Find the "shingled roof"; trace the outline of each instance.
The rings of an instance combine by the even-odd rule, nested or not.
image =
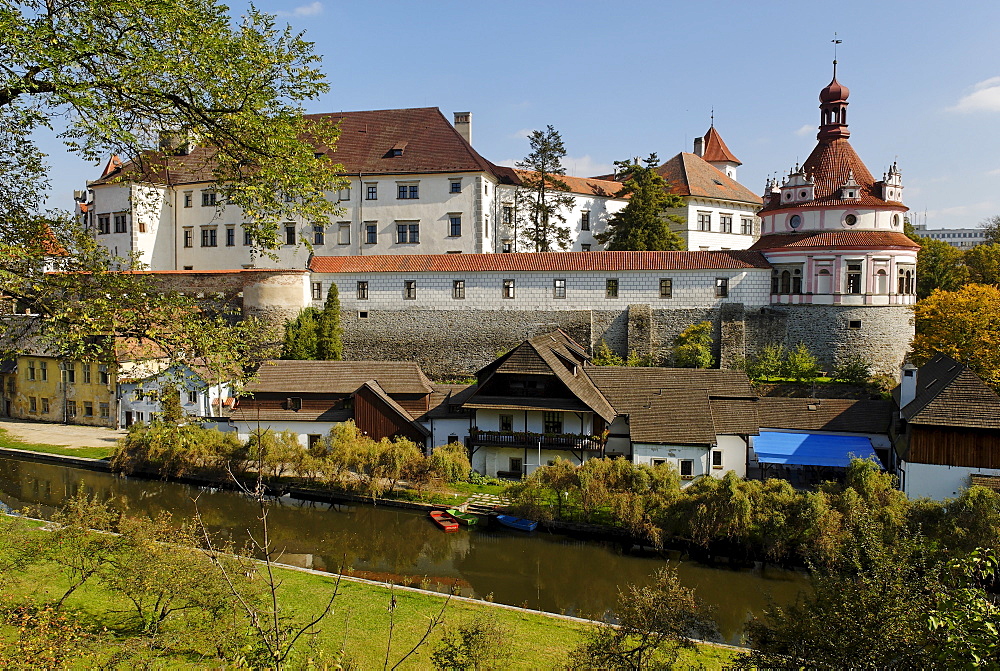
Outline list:
[[[779,233],[762,236],[749,249],[753,251],[773,250],[778,248],[809,249],[915,249],[921,247],[901,232],[856,230],[833,230],[831,231],[807,231],[792,233]]]
[[[1000,397],[966,366],[943,354],[937,354],[917,371],[915,398],[901,409],[902,417],[912,424],[1000,430]],[[896,386],[893,394],[898,404],[900,387]]]
[[[873,434],[884,434],[888,432],[895,406],[891,401],[871,400],[792,398],[775,397],[760,397],[757,407],[761,427],[802,431],[826,431]]]
[[[592,366],[585,369],[595,385],[614,407],[617,413],[629,415],[630,434],[633,441],[662,444],[714,445],[719,434],[753,435],[758,432],[755,409],[756,396],[744,372],[704,369],[609,367]]]
[[[274,360],[263,363],[257,373],[257,379],[246,388],[248,393],[345,394],[353,393],[368,381],[375,380],[387,394],[431,394],[433,387],[416,362],[400,361],[318,361]]]
[[[469,272],[492,271],[514,272],[561,271],[644,271],[717,269],[721,270],[758,268],[769,269],[770,265],[761,253],[743,250],[723,250],[719,251],[684,251],[640,252],[618,251],[482,254],[319,256],[311,258],[309,269],[313,272],[329,273],[416,272]]]

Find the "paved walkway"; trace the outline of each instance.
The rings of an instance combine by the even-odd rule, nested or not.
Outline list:
[[[466,503],[466,511],[470,513],[479,514],[488,514],[498,508],[506,505],[510,502],[506,498],[491,494],[481,493],[477,493],[470,496]]]
[[[35,422],[0,417],[0,428],[4,429],[10,436],[27,443],[44,444],[71,447],[111,447],[116,441],[127,433],[124,429],[118,430],[102,427],[67,425],[55,423]]]

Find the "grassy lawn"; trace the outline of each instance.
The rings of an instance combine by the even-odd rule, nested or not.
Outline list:
[[[334,661],[342,647],[346,652],[343,659],[360,669],[379,668],[385,660],[390,622],[389,600],[395,597],[394,624],[389,666],[393,665],[411,649],[425,632],[430,618],[440,611],[445,599],[442,595],[421,593],[343,580],[332,612],[302,650],[320,666]],[[582,624],[532,612],[513,611],[488,604],[451,601],[446,607],[443,627],[456,627],[487,611],[494,613],[497,620],[509,633],[505,641],[510,657],[501,663],[500,668],[539,669],[564,668],[569,652],[581,641]],[[90,629],[110,628],[85,664],[106,662],[124,644],[115,635],[116,612],[126,612],[129,607],[125,600],[95,584],[86,583],[67,600],[66,607],[73,620]],[[300,621],[321,610],[332,593],[337,578],[279,568],[277,576],[281,583],[281,601],[288,613]],[[6,598],[16,603],[50,601],[60,597],[67,583],[62,574],[46,564],[39,564],[20,577],[5,575],[3,592]],[[696,668],[719,669],[731,663],[733,651],[713,646],[700,646],[692,651],[686,651],[678,668]],[[201,659],[202,650],[191,649],[153,661],[153,668],[218,668],[218,663]],[[439,627],[419,651],[409,658],[402,668],[419,669],[432,668],[430,657],[444,630]],[[0,639],[10,639],[18,635],[13,626],[0,624]]]
[[[104,459],[110,457],[114,447],[71,447],[54,445],[27,443],[9,435],[5,429],[0,428],[0,447],[10,449],[27,450],[58,455],[79,457],[83,458]]]

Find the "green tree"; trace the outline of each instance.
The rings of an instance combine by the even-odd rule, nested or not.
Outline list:
[[[317,360],[319,341],[319,325],[316,317],[321,314],[315,308],[307,307],[302,310],[296,318],[286,322],[284,343],[282,349],[281,358],[288,360]]]
[[[617,170],[624,178],[622,187],[616,196],[629,198],[627,206],[610,217],[606,231],[594,237],[610,251],[664,251],[685,249],[683,239],[670,228],[669,222],[684,224],[683,216],[665,214],[667,209],[684,207],[683,198],[668,191],[669,185],[656,170],[659,160],[654,152],[641,165],[636,161],[616,161]]]
[[[922,247],[918,250],[916,271],[917,279],[917,296],[921,299],[928,297],[935,289],[950,291],[960,288],[967,280],[967,270],[963,263],[963,254],[960,250],[943,241],[927,238],[920,238],[919,243]]]
[[[184,419],[184,414],[180,399],[180,390],[176,385],[172,384],[161,385],[160,401],[161,405],[160,419],[164,422],[170,424],[178,424]]]
[[[37,131],[55,127],[68,150],[94,162],[113,151],[125,160],[121,181],[139,181],[181,162],[187,170],[209,169],[222,202],[238,206],[256,248],[276,249],[278,225],[290,213],[317,220],[335,211],[335,205],[322,195],[341,186],[340,169],[315,147],[334,147],[338,131],[332,124],[304,118],[302,105],[329,90],[310,42],[288,28],[277,28],[274,18],[250,6],[239,20],[215,0],[166,0],[154,4],[76,0],[58,3],[29,0],[0,7],[0,61],[6,65],[0,72],[0,204],[5,222],[0,234],[0,292],[39,317],[34,326],[59,353],[73,359],[114,363],[112,339],[129,337],[152,342],[177,360],[211,355],[232,361],[263,350],[260,331],[233,326],[182,295],[163,291],[151,278],[114,272],[143,269],[135,258],[115,259],[81,228],[72,213],[45,210],[49,167],[36,143]],[[196,143],[200,149],[183,158],[158,149],[160,139]],[[47,273],[46,261],[54,257],[63,273]]]
[[[832,374],[837,381],[853,384],[867,384],[872,375],[871,365],[868,359],[863,355],[859,353],[854,353],[840,359],[835,368]]]
[[[982,230],[987,244],[1000,244],[1000,215],[993,215],[981,221],[977,226]]]
[[[571,243],[569,231],[565,225],[566,217],[563,211],[574,203],[573,198],[567,194],[569,187],[563,178],[567,174],[562,162],[566,154],[561,135],[549,124],[544,131],[536,130],[528,136],[531,152],[515,165],[520,169],[521,191],[526,196],[523,201],[527,216],[527,221],[521,232],[522,237],[529,246],[533,247],[535,252],[550,252],[568,248]]]
[[[819,373],[819,366],[816,358],[810,351],[808,347],[805,343],[799,343],[796,347],[788,351],[784,363],[784,373],[786,377],[792,378],[798,381],[802,381],[815,379]]]
[[[341,322],[341,310],[339,298],[339,292],[336,282],[331,282],[324,306],[318,317],[317,324],[317,358],[321,360],[343,360],[343,330]]]
[[[431,660],[435,668],[451,671],[466,669],[480,670],[505,668],[511,654],[507,641],[514,633],[496,617],[496,609],[489,609],[486,614],[479,615],[455,628],[446,628],[439,643],[431,654]]]
[[[591,360],[591,364],[599,366],[621,366],[625,363],[621,356],[614,352],[608,345],[603,338],[597,347]]]
[[[934,608],[928,615],[929,629],[938,636],[934,646],[934,655],[943,667],[973,669],[995,665],[1000,655],[1000,609],[987,590],[997,577],[998,561],[994,552],[976,549],[969,556],[950,560],[944,567],[945,590],[939,596]]]
[[[943,353],[966,365],[987,383],[995,388],[1000,387],[1000,289],[987,285],[969,284],[956,291],[936,291],[929,297],[917,303],[914,308],[916,334],[911,346],[915,361],[919,364],[924,363],[938,353]]]
[[[990,243],[973,247],[964,252],[963,260],[968,272],[968,279],[970,283],[1000,286],[1000,243]]]
[[[675,364],[681,367],[698,368],[710,368],[714,362],[712,354],[713,336],[712,338],[713,325],[709,320],[689,326],[677,336],[673,350]]]
[[[680,649],[694,647],[692,636],[708,637],[716,630],[708,609],[695,595],[694,590],[681,585],[675,566],[660,568],[653,576],[653,584],[646,586],[630,585],[620,593],[615,611],[618,623],[605,623],[587,632],[583,643],[571,654],[571,665],[575,668],[629,669],[673,668],[678,658]]]

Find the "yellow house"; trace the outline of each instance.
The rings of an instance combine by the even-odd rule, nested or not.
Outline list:
[[[116,427],[116,390],[114,367],[94,363],[70,361],[42,354],[24,354],[17,356],[12,365],[10,361],[0,370],[3,386],[3,411],[8,417],[76,424]]]

